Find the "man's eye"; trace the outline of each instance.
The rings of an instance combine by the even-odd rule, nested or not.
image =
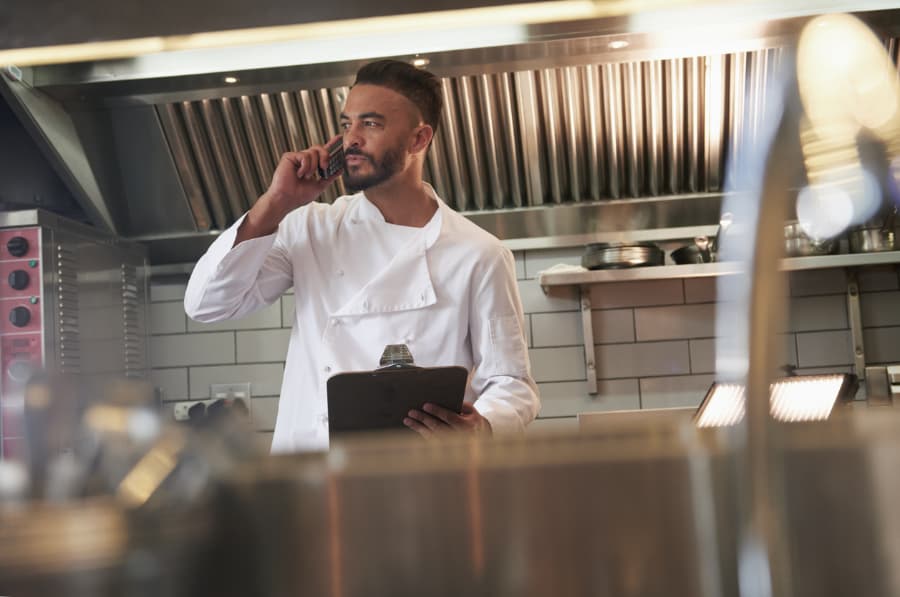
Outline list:
[[[376,127],[380,124],[379,123],[375,121],[368,120],[363,122],[366,127]]]
[[[348,122],[343,122],[340,124],[340,128],[345,131],[350,129],[350,123]]]

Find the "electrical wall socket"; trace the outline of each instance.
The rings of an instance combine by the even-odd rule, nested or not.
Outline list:
[[[210,398],[202,400],[183,401],[175,403],[173,409],[174,419],[177,421],[184,421],[189,420],[189,416],[188,412],[190,408],[199,403],[204,403],[207,407],[217,400],[229,400],[240,399],[244,401],[248,409],[250,408],[250,383],[235,383],[231,384],[210,384]]]
[[[189,420],[189,416],[188,412],[190,408],[199,403],[203,403],[208,406],[215,400],[211,399],[206,400],[182,401],[174,404],[173,411],[174,419],[177,421],[185,421]]]
[[[249,401],[251,397],[250,388],[250,383],[233,383],[229,384],[210,384],[210,397],[212,400],[225,399],[242,399],[249,408]]]

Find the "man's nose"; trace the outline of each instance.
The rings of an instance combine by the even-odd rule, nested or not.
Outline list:
[[[344,139],[344,147],[345,149],[353,147],[362,147],[364,143],[364,139],[360,132],[360,125],[354,124],[345,130]]]

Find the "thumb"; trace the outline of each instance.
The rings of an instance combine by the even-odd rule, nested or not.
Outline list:
[[[466,415],[475,413],[476,411],[475,407],[471,403],[467,402],[463,402],[461,410],[461,414]]]

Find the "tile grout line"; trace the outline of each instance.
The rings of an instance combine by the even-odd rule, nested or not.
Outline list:
[[[631,314],[632,324],[633,339],[631,343],[634,344],[638,343],[638,338],[636,324],[636,308],[631,308],[630,310]]]
[[[529,349],[534,348],[535,339],[534,338],[533,319],[532,314],[528,314],[529,336],[530,342]]]
[[[694,373],[693,369],[692,356],[691,343],[691,339],[687,339],[688,347],[687,346],[688,365],[689,365],[688,369],[691,373],[692,374]]]

